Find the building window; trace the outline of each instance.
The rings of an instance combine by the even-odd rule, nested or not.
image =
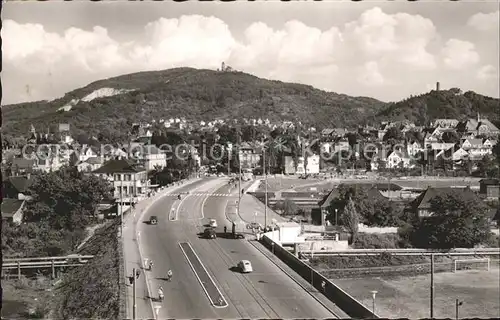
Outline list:
[[[114,176],[114,180],[117,181],[121,181],[121,175],[119,174],[115,174]]]

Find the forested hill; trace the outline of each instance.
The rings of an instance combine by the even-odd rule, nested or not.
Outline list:
[[[318,127],[354,126],[378,112],[386,103],[371,98],[363,97],[355,97],[319,90],[310,86],[263,79],[240,72],[225,72],[187,68],[178,68],[160,71],[135,73],[98,81],[68,93],[63,97],[53,101],[4,106],[4,130],[10,133],[27,133],[32,122],[39,129],[49,124],[64,122],[87,132],[106,130],[112,127],[119,131],[121,127],[129,128],[125,123],[175,117],[184,117],[189,120],[212,120],[218,118],[228,119],[241,118],[268,119],[272,121],[290,120]],[[87,97],[101,90],[115,90],[115,95],[104,97]],[[72,104],[70,111],[58,111],[63,105]]]
[[[288,120],[319,128],[350,127],[366,124],[377,125],[383,120],[410,120],[423,125],[436,118],[458,118],[476,117],[478,112],[494,122],[499,120],[499,100],[480,95],[470,91],[464,94],[458,89],[428,93],[388,104],[369,97],[356,97],[319,90],[307,85],[268,80],[240,72],[226,72],[188,68],[177,68],[168,70],[134,73],[97,81],[68,93],[56,100],[25,103],[3,106],[3,133],[12,136],[27,135],[32,123],[38,131],[47,132],[48,128],[59,123],[69,123],[73,134],[97,135],[101,134],[119,139],[126,137],[132,123],[138,122],[181,117],[198,122],[218,119],[268,119],[274,122]]]
[[[481,118],[486,118],[495,123],[500,122],[500,100],[482,95],[469,91],[463,93],[457,88],[453,88],[449,90],[434,91],[417,96],[413,96],[398,102],[389,104],[375,115],[376,116],[370,120],[378,122],[385,120],[409,120],[421,125],[424,125],[435,119],[444,118],[454,118],[458,120],[463,120],[469,118],[476,118],[479,112]]]

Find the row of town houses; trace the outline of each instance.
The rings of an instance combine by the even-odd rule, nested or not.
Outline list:
[[[320,132],[319,149],[322,154],[333,154],[344,151],[352,152],[358,159],[362,155],[369,156],[371,170],[377,171],[382,163],[387,168],[410,168],[415,165],[415,160],[422,151],[429,151],[435,158],[444,157],[458,164],[464,159],[479,160],[486,155],[490,155],[498,140],[499,129],[486,119],[482,119],[479,117],[462,122],[455,119],[437,119],[429,127],[420,127],[408,122],[392,122],[382,123],[380,128],[365,127],[352,131],[343,128],[325,129]],[[89,172],[97,169],[110,159],[123,158],[133,158],[147,170],[166,167],[167,155],[155,146],[150,144],[152,133],[149,124],[132,124],[131,134],[135,139],[130,143],[114,147],[109,145],[98,147],[91,145],[80,145],[71,137],[68,124],[59,124],[58,143],[43,144],[43,148],[38,147],[33,155],[29,154],[29,150],[8,150],[15,155],[11,167],[13,173],[35,170],[47,172],[56,170],[65,165],[74,165],[81,171]],[[328,165],[320,154],[312,154],[305,159],[300,156],[296,164],[291,155],[285,157],[284,167],[279,170],[287,174],[318,173]],[[244,142],[239,147],[239,159],[243,168],[254,168],[261,165],[262,151],[258,143],[252,142]],[[397,127],[404,135],[411,131],[420,133],[422,140],[406,139],[398,143],[393,148],[383,141],[385,135],[391,127]],[[355,131],[369,137],[350,146],[347,136]],[[47,135],[47,133],[37,133],[33,126],[27,143],[36,144],[37,139]],[[457,141],[445,143],[442,136],[447,132],[455,132],[460,137]],[[197,164],[201,165],[201,159],[196,148],[191,147],[190,153]],[[301,137],[297,137],[300,144],[306,145],[311,142]]]

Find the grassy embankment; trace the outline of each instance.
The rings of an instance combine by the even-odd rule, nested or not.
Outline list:
[[[117,236],[118,226],[116,222],[108,222],[102,227],[96,230],[94,234],[81,249],[79,253],[85,255],[94,255],[93,259],[84,267],[77,267],[66,270],[56,282],[40,275],[35,279],[29,279],[25,277],[3,281],[4,291],[4,309],[1,316],[8,318],[19,317],[23,318],[82,319],[102,318],[109,319],[118,319],[123,317],[120,313],[120,306],[124,291],[123,285],[122,251],[121,244]]]

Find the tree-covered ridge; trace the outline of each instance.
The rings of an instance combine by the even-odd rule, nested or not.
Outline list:
[[[472,91],[468,91],[464,93],[458,88],[453,88],[449,90],[433,91],[428,93],[408,98],[395,103],[389,104],[374,117],[373,121],[392,120],[408,120],[420,125],[427,125],[431,120],[447,118],[460,120],[464,120],[470,118],[476,119],[478,112],[482,118],[486,118],[496,124],[500,120],[500,100],[478,94]]]
[[[105,130],[112,124],[114,128],[124,127],[127,122],[149,121],[153,119],[168,119],[174,117],[181,117],[198,122],[201,120],[255,118],[267,118],[272,121],[280,122],[284,120],[297,121],[317,127],[327,127],[357,125],[368,116],[372,115],[382,107],[384,103],[374,99],[363,97],[355,97],[322,91],[306,85],[267,80],[240,72],[222,72],[184,68],[160,71],[136,73],[98,81],[68,93],[60,99],[26,104],[4,106],[5,128],[7,133],[26,134],[32,122],[38,127],[63,122],[70,123],[72,127],[89,132]],[[76,99],[80,99],[100,88],[128,89],[132,91],[114,96],[98,98],[87,102],[81,101],[69,111],[63,112],[56,110]]]

